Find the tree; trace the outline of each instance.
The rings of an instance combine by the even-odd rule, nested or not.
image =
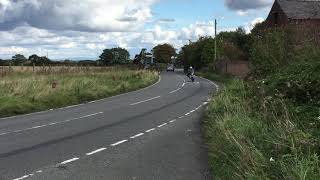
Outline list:
[[[215,61],[215,48],[214,50],[215,45],[214,41],[211,37],[205,44],[202,51],[201,55],[201,59],[202,63],[207,64],[213,64],[213,67],[215,67],[214,64],[215,64],[214,59]]]
[[[30,56],[28,57],[30,58],[28,58],[31,63],[37,65],[46,65],[50,63],[51,62],[47,57],[43,56],[44,57],[39,57],[38,55],[34,54]]]
[[[128,51],[126,49],[118,47],[118,48],[107,49],[103,50],[103,52],[100,56],[100,58],[104,63],[109,65],[118,64],[123,64],[128,62],[129,60],[130,55]]]
[[[153,48],[153,54],[155,58],[156,62],[161,63],[172,63],[171,61],[171,57],[174,56],[176,56],[176,52],[173,46],[169,44],[163,44],[161,45],[157,45],[157,46]]]
[[[23,64],[27,62],[27,60],[24,55],[18,54],[16,54],[16,55],[12,57],[12,61],[14,64],[15,65],[19,65]]]

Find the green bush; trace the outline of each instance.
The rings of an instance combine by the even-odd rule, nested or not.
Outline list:
[[[209,147],[209,154],[210,164],[214,174],[215,179],[314,179],[320,176],[319,156],[317,153],[320,146],[318,142],[319,137],[309,131],[309,129],[298,125],[299,121],[295,117],[291,107],[293,105],[281,98],[266,96],[261,96],[254,90],[264,88],[258,84],[246,83],[240,80],[231,80],[226,83],[223,89],[214,99],[209,106],[204,123],[206,140]]]

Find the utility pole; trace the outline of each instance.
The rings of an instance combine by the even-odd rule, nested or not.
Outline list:
[[[214,59],[216,63],[217,57],[217,21],[215,18],[215,59]],[[214,67],[214,64],[213,65]]]

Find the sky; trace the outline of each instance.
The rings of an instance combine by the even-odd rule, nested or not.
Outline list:
[[[33,54],[44,56],[48,55],[50,59],[59,60],[70,59],[74,60],[87,59],[97,60],[103,49],[117,47],[127,48],[132,57],[143,48],[151,49],[158,44],[171,43],[178,51],[182,46],[190,41],[195,41],[201,36],[214,36],[214,19],[218,20],[218,31],[231,31],[242,25],[248,33],[256,23],[264,20],[267,16],[274,0],[0,0],[0,59],[8,59],[19,52],[27,57]]]

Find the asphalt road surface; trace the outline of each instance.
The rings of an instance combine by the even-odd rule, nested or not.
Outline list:
[[[194,84],[180,72],[176,73],[162,73],[160,81],[152,86],[141,90],[89,103],[20,116],[0,119],[0,179],[9,180],[35,179],[40,180],[183,180],[203,180],[211,178],[208,167],[206,150],[201,139],[200,124],[202,114],[210,94],[218,88],[213,83],[205,79],[197,78]]]

